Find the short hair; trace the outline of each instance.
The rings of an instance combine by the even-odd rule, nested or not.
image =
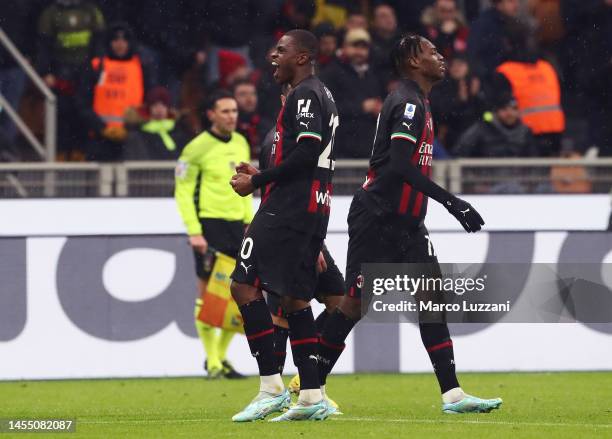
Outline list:
[[[213,110],[215,108],[216,104],[219,100],[230,98],[231,99],[235,99],[232,93],[227,90],[223,89],[217,89],[211,93],[208,97],[205,102],[204,109],[205,111],[209,110]]]
[[[295,29],[286,33],[285,35],[290,36],[294,41],[299,49],[307,52],[311,60],[315,59],[317,55],[319,47],[319,43],[317,37],[311,32],[307,30],[301,29]]]
[[[424,39],[422,36],[412,33],[408,33],[403,36],[396,44],[391,53],[391,61],[395,71],[398,76],[401,76],[404,63],[406,59],[415,58],[423,51],[421,44]]]
[[[253,82],[246,78],[236,80],[233,84],[231,90],[232,94],[235,94],[239,86],[246,85],[251,86],[256,88],[255,84]]]

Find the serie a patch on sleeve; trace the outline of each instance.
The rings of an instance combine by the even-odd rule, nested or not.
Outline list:
[[[414,117],[416,110],[416,105],[411,103],[407,103],[405,107],[404,113],[404,117],[407,119],[412,120]]]

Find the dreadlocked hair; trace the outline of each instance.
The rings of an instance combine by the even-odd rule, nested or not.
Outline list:
[[[403,36],[396,44],[392,50],[391,55],[391,62],[395,71],[398,76],[401,76],[404,63],[406,59],[415,58],[423,51],[421,44],[423,37],[413,33],[408,33]]]

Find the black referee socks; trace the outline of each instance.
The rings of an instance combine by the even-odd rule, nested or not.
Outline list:
[[[308,307],[301,310],[287,314],[287,318],[289,325],[289,335],[294,362],[299,371],[300,379],[300,390],[316,389],[320,388],[319,380],[318,359],[318,339],[312,309]]]
[[[271,315],[264,299],[262,298],[240,306],[240,310],[243,318],[245,333],[252,355],[255,357],[258,364],[260,376],[267,376],[277,374],[278,370],[274,354],[274,329]]]
[[[338,308],[328,318],[320,337],[319,346],[320,361],[319,364],[319,378],[321,385],[325,385],[327,376],[330,373],[345,347],[345,341],[352,329],[357,322],[347,317]]]
[[[442,394],[456,387],[460,387],[456,375],[453,346],[448,327],[445,323],[424,323],[419,325],[422,341],[427,351],[429,356],[441,389]]]
[[[274,325],[274,353],[277,363],[278,373],[282,374],[283,373],[286,357],[286,350],[287,342],[289,335],[289,329]]]

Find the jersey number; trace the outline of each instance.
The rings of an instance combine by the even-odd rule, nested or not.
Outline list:
[[[330,141],[322,152],[319,157],[318,163],[318,167],[334,170],[335,168],[335,160],[331,159],[332,155],[334,139],[336,130],[339,125],[339,116],[332,114],[329,124],[330,127],[332,127],[332,132]]]
[[[249,258],[251,254],[253,246],[253,240],[251,237],[247,237],[243,241],[240,254],[241,258],[245,260]]]

